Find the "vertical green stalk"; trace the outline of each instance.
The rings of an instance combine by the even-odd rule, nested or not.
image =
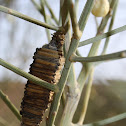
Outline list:
[[[118,5],[118,2],[120,1],[116,0],[115,0],[115,4],[116,4],[113,10],[113,12],[111,20],[109,27],[109,30],[107,31],[111,31],[114,23],[116,13]],[[107,37],[105,43],[102,53],[103,56],[105,54],[109,43],[110,37]]]
[[[74,38],[77,38],[77,40],[80,35],[80,32],[79,27],[77,22],[77,18],[74,5],[72,1],[73,0],[68,0],[68,2],[69,8],[68,6],[69,10],[71,19],[73,32],[74,36],[73,34]]]
[[[73,38],[72,39],[68,53],[67,58],[66,56],[66,60],[63,71],[62,70],[62,74],[60,80],[58,84],[60,91],[60,92],[55,94],[55,99],[54,97],[53,104],[51,106],[51,110],[49,116],[48,126],[53,126],[54,124],[54,123],[57,113],[59,106],[62,93],[64,89],[69,72],[71,66],[71,62],[69,60],[70,56],[75,52],[77,47],[78,47],[79,39],[78,40]],[[82,33],[85,26],[87,20],[92,7],[93,3],[94,0],[88,0],[85,6],[84,10],[88,10],[87,11],[86,13],[82,13],[81,18],[83,20],[80,20],[79,24],[81,24],[81,28],[80,26]],[[83,18],[84,17],[86,18]]]
[[[97,35],[103,33],[106,26],[109,18],[110,18],[110,13],[105,17],[103,18],[100,25],[98,29]],[[92,56],[96,56],[99,48],[100,42],[100,41],[96,43],[93,43],[93,44],[90,51],[88,55],[88,57]],[[84,108],[87,108],[88,101],[87,98],[89,97],[85,97],[84,101],[82,102],[85,103],[86,103],[83,107],[82,109],[85,111],[81,111],[81,114],[79,115],[81,115],[79,120],[80,124],[84,123],[81,121],[80,120],[82,120],[82,117],[85,117],[86,113],[86,110],[88,110]],[[79,85],[81,92],[83,88],[85,83],[81,79],[80,77],[83,77],[81,76],[85,74],[82,72],[86,72],[82,70],[84,69],[82,69],[78,78],[78,82],[80,86]],[[90,74],[92,70],[93,68],[94,70],[94,67],[92,63],[88,63],[87,65],[86,63],[86,68],[88,73],[90,73],[87,75],[91,75]],[[115,5],[115,0],[113,0],[111,3],[110,7],[113,9]]]
[[[94,69],[93,67],[92,69],[89,76],[87,85],[85,94],[84,99],[82,105],[83,106],[81,110],[82,112],[81,111],[80,117],[78,123],[78,124],[82,125],[85,117],[88,105],[91,91],[93,79]]]

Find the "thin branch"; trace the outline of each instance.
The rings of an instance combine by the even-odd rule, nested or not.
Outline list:
[[[94,2],[94,0],[89,0],[91,1],[88,0],[86,3],[85,8],[83,10],[79,19],[78,26],[79,24],[79,29],[83,32],[84,29],[87,22],[88,17],[90,13],[93,6],[92,6]],[[89,2],[88,3],[88,1],[89,1]],[[88,8],[87,9],[87,7],[88,7]]]
[[[43,1],[41,1],[42,3],[41,3],[41,6],[39,5],[34,0],[31,0],[33,4],[33,3],[37,10],[39,11],[43,16],[45,21],[45,23],[49,23],[47,18],[48,18],[47,15],[46,16],[45,9],[44,9],[44,2]],[[45,29],[46,30],[46,34],[48,39],[48,42],[50,42],[51,38],[50,32],[49,29]],[[42,6],[42,7],[41,6]]]
[[[0,65],[1,65],[6,68],[22,76],[35,83],[46,88],[55,92],[58,92],[58,86],[56,85],[51,84],[45,81],[40,79],[40,78],[34,76],[26,72],[25,72],[22,70],[8,63],[2,59],[0,57]]]
[[[49,119],[48,126],[53,126],[54,124],[54,123],[57,113],[59,106],[60,101],[62,93],[64,89],[66,82],[69,72],[71,65],[71,61],[70,63],[69,59],[72,53],[73,54],[76,50],[77,48],[79,43],[79,39],[76,39],[72,38],[71,44],[67,55],[66,60],[63,71],[62,70],[62,74],[58,84],[60,89],[60,92],[56,93],[55,97],[53,101],[53,105],[52,103],[51,107],[50,111],[51,110],[49,115]],[[82,27],[81,29],[82,33],[85,26],[84,24],[83,26],[83,23],[86,24],[86,22],[90,13],[93,3],[94,0],[88,0],[84,8],[84,10],[87,10],[87,13],[82,13],[81,18],[81,19],[85,19],[84,20],[80,20],[81,27]],[[86,18],[83,18],[84,17]]]
[[[44,23],[35,19],[23,14],[16,11],[8,8],[0,5],[0,11],[1,11],[8,14],[18,17],[27,21],[35,24],[49,29],[57,31],[59,28],[49,25],[46,23]]]
[[[35,0],[31,0],[31,1],[34,5],[37,10],[43,15],[44,15],[42,11],[42,10],[41,6],[37,3],[36,4]],[[51,17],[48,15],[46,15],[47,19],[48,22],[46,23],[53,25],[55,24],[51,21]]]
[[[109,31],[108,29],[109,33],[112,29],[114,22],[116,14],[118,3],[120,1],[116,0],[116,2],[115,0],[116,4],[113,10],[113,12],[111,20],[109,27]],[[107,37],[105,43],[103,50],[101,54],[104,55],[105,54],[109,43],[110,37]]]
[[[83,124],[83,120],[84,121],[87,110],[88,105],[91,91],[92,87],[93,77],[94,72],[94,68],[93,67],[89,76],[87,85],[85,93],[84,99],[82,103],[82,107],[79,120],[78,123],[79,124]]]
[[[96,125],[100,126],[104,126],[112,123],[118,121],[125,119],[126,119],[126,113],[122,113],[122,114],[117,115],[110,118],[109,118],[99,121],[93,123],[82,125],[74,125],[77,126],[96,126]]]
[[[90,73],[89,71],[90,71],[91,66],[88,66],[92,64],[90,62],[90,64],[86,64],[86,66],[83,66],[83,67],[78,77],[77,81],[79,85],[80,90],[82,91],[83,88],[85,84],[85,80],[84,82],[82,78],[84,78],[86,75],[88,77]],[[88,56],[88,57],[95,56],[97,53],[100,43],[100,41],[97,41],[97,43],[93,43],[89,53]],[[104,30],[106,26],[105,24],[108,24],[105,22],[108,22],[109,16],[110,18],[109,13],[107,16],[103,18],[100,25],[98,29],[101,29],[101,31],[98,30],[97,33],[97,34],[102,33],[103,33]],[[90,41],[93,41],[94,37],[93,39]]]
[[[52,9],[46,0],[44,0],[45,4],[47,7],[50,13],[52,18],[53,18],[57,25],[59,25],[59,23],[56,17],[55,16],[55,15]]]
[[[39,12],[43,15],[43,13],[40,5],[35,2],[35,0],[31,0],[31,1]]]
[[[95,37],[88,39],[84,41],[80,42],[78,47],[85,46],[85,45],[97,42],[100,40],[108,37],[118,33],[121,32],[125,31],[126,29],[126,25],[123,26],[108,32],[98,35]]]
[[[110,54],[103,55],[99,56],[89,57],[81,57],[73,55],[70,57],[70,61],[73,62],[95,62],[109,60],[117,59],[115,60],[119,59],[126,58],[126,50],[123,51]]]
[[[69,10],[71,19],[73,31],[74,34],[73,37],[78,39],[81,34],[82,34],[79,29],[78,23],[77,22],[77,18],[74,5],[72,1],[73,0],[68,0],[68,2],[69,8],[68,6]]]
[[[78,85],[80,89],[81,92],[85,84],[85,80],[84,82],[82,78],[86,77],[85,78],[85,79],[89,76],[92,68],[94,68],[93,64],[92,63],[88,63],[87,62],[86,67],[83,67],[79,75],[78,80],[78,84],[80,85]],[[110,18],[110,13],[106,15],[107,16],[103,18],[97,32],[97,35],[103,33],[106,26],[109,18]],[[93,44],[88,55],[88,57],[95,56],[96,56],[99,48],[100,42],[99,40],[97,43],[93,43]],[[113,3],[109,5],[111,6],[110,7],[113,9],[114,5]],[[111,0],[110,1],[111,3]]]
[[[44,19],[46,23],[48,23],[47,16],[45,10],[45,2],[43,0],[39,0],[41,1],[41,8],[42,6],[41,11],[42,9]],[[51,37],[49,29],[46,29],[47,39],[48,37],[48,43],[49,41],[50,43]]]
[[[1,98],[9,108],[12,112],[17,118],[20,122],[21,121],[21,117],[18,110],[14,105],[15,104],[11,104],[13,103],[9,100],[8,96],[3,93],[1,89],[0,91],[0,96]]]
[[[60,3],[60,14],[59,19],[60,17],[59,21],[60,25],[62,22],[62,27],[64,27],[65,31],[66,32],[67,32],[69,27],[70,27],[70,17],[68,13],[68,2],[67,1],[69,0],[61,0]]]

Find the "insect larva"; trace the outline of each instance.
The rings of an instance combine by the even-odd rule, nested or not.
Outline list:
[[[45,45],[41,48],[37,48],[35,53],[34,54],[33,58],[34,60],[32,64],[30,66],[30,74],[31,74],[40,78],[52,84],[57,84],[60,78],[60,72],[64,63],[63,48],[64,41],[65,37],[63,33],[59,31],[55,33],[54,34],[50,43],[46,45]],[[51,91],[30,81],[28,81],[26,85],[23,99],[21,105],[21,110],[20,112],[22,116],[22,119],[21,126],[39,126],[39,125],[42,120],[43,116],[45,112],[48,107],[48,104],[53,100],[53,96],[54,92]]]

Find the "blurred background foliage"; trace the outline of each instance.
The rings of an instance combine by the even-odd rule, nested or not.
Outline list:
[[[10,62],[17,66],[26,71],[28,71],[29,67],[28,66],[32,61],[33,52],[35,51],[36,47],[39,47],[43,45],[47,40],[46,36],[40,33],[44,32],[44,29],[41,29],[37,26],[36,26],[14,17],[6,14],[0,13],[0,28],[3,30],[0,30],[0,52],[1,58],[5,59],[5,60]],[[98,81],[93,84],[93,86],[89,103],[88,111],[86,116],[85,123],[89,123],[104,119],[121,113],[126,112],[126,90],[125,92],[126,86],[126,82],[121,80],[106,80],[106,82]],[[2,73],[0,71],[0,89],[6,94],[7,94],[10,99],[15,106],[20,110],[20,104],[23,96],[24,88],[26,82],[25,78],[22,82],[20,78],[20,77],[0,66]],[[0,100],[0,126],[18,126],[21,124],[20,123],[1,99]],[[32,4],[28,6],[20,4],[20,2],[16,2],[16,0],[0,0],[0,5],[1,5],[15,9],[18,11],[23,10],[26,15],[32,15],[33,18],[32,11],[36,11],[36,15],[33,16],[37,19],[42,20],[42,18],[40,15],[35,9]],[[76,123],[78,119],[79,109],[81,106],[81,102],[83,98],[85,91],[83,91],[79,105],[79,107],[76,112],[73,121],[74,122]],[[126,123],[126,119],[120,121],[107,125],[108,126],[124,126]],[[57,121],[60,117],[60,113],[63,110],[59,111],[59,116],[57,117]],[[41,35],[41,42],[40,44],[40,39],[37,40],[37,36],[39,39]],[[2,38],[4,37],[6,32],[6,38]],[[20,33],[20,36],[16,35]],[[33,34],[36,37],[32,37]],[[15,76],[12,78],[10,77]],[[62,107],[59,108],[62,109]]]

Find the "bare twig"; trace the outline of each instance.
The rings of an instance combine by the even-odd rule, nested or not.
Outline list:
[[[20,13],[14,10],[8,8],[0,5],[0,11],[1,11],[8,14],[18,17],[27,21],[35,24],[49,29],[57,31],[59,28],[49,25],[46,23],[44,23],[35,19],[28,16]]]
[[[81,32],[79,29],[79,24],[78,26],[77,19],[74,5],[72,1],[73,0],[68,0],[68,2],[69,8],[68,6],[70,13],[70,15],[72,23],[73,33],[74,33],[73,37],[77,39],[79,38],[79,35],[80,37],[82,33]]]
[[[126,30],[126,25],[123,26],[118,28],[105,33],[98,35],[95,37],[88,39],[84,41],[80,42],[78,47],[85,46],[85,45],[97,42],[102,39],[106,38],[115,34],[122,32]]]
[[[40,5],[35,2],[35,0],[31,0],[31,1],[39,12],[43,15],[43,13]]]
[[[45,2],[42,0],[41,1],[41,11],[43,12],[43,16],[46,23],[48,23],[47,16],[45,10]],[[49,29],[46,29],[47,39],[48,37],[48,42],[50,42],[51,38],[50,32]]]
[[[81,57],[73,55],[70,57],[70,61],[75,62],[95,62],[108,60],[112,60],[116,59],[114,60],[119,59],[126,58],[126,50],[123,51],[110,54],[103,55],[101,56],[87,57]]]
[[[59,23],[56,17],[55,16],[55,15],[52,9],[46,0],[44,0],[45,4],[47,7],[50,13],[52,18],[53,18],[57,25],[59,25]]]
[[[117,9],[118,3],[120,1],[116,0],[116,2],[115,0],[116,4],[113,10],[113,12],[110,24],[109,27],[109,31],[108,29],[109,33],[112,29],[114,22]],[[110,37],[107,37],[105,43],[102,53],[101,52],[102,55],[105,54],[109,43]]]
[[[80,117],[78,123],[79,124],[83,124],[84,119],[86,114],[87,109],[90,96],[92,85],[93,79],[94,69],[93,67],[89,76],[87,85],[85,94],[84,99],[82,105],[83,106],[81,112]]]

